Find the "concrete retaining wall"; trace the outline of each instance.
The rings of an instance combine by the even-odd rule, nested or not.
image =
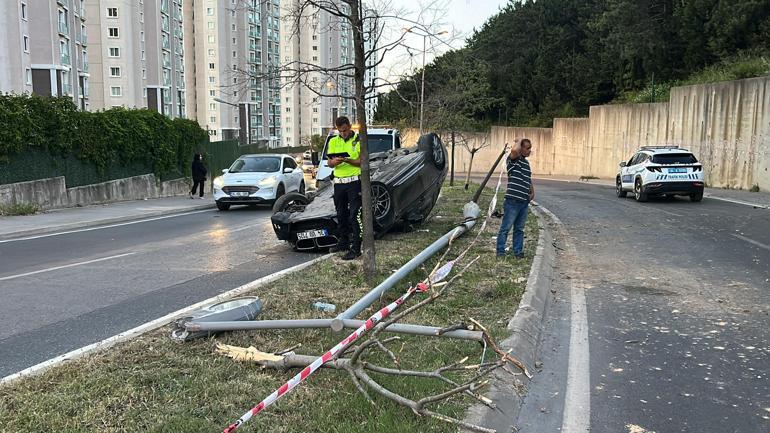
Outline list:
[[[66,207],[81,206],[119,201],[145,199],[188,194],[191,187],[187,179],[179,179],[163,182],[158,185],[154,173],[79,187],[66,188],[66,181],[64,177],[59,177],[4,185],[0,185],[0,204],[7,205],[26,203],[35,203],[43,210]]]
[[[516,138],[528,138],[534,143],[530,161],[534,174],[541,175],[591,176],[614,178],[620,161],[628,160],[639,147],[646,145],[674,144],[690,149],[705,166],[707,184],[711,186],[748,189],[755,185],[765,191],[770,190],[770,76],[736,81],[672,88],[669,103],[607,105],[590,107],[589,118],[554,119],[553,128],[492,127],[489,135],[475,133],[465,134],[472,143],[487,139],[491,145],[480,150],[473,159],[473,173],[486,173],[505,143],[513,143]],[[455,161],[456,178],[462,179],[468,166],[469,153],[463,146],[456,146]],[[417,131],[406,131],[404,144],[416,141]],[[450,134],[443,134],[445,145],[450,146]]]

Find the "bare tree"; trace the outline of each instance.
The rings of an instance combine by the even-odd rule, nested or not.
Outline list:
[[[373,282],[376,271],[367,125],[366,101],[376,97],[378,90],[393,87],[394,83],[381,76],[367,81],[366,72],[377,67],[400,50],[415,50],[406,43],[408,32],[402,29],[418,29],[429,37],[435,34],[429,25],[422,24],[428,20],[434,25],[441,22],[440,18],[446,9],[447,0],[431,0],[415,15],[406,10],[393,8],[389,0],[293,0],[282,6],[282,21],[289,29],[288,34],[298,39],[309,27],[321,35],[330,32],[341,32],[352,36],[353,46],[353,57],[334,65],[324,64],[319,61],[305,61],[302,56],[289,56],[290,60],[275,66],[269,64],[257,69],[233,70],[234,74],[248,77],[241,83],[262,82],[279,83],[279,88],[300,86],[320,98],[333,98],[354,103],[356,121],[359,126],[362,190],[362,246],[364,274],[369,282]],[[239,0],[233,8],[254,11],[270,0]],[[322,26],[319,19],[320,12],[331,18]]]
[[[467,190],[469,189],[470,176],[471,176],[473,160],[476,153],[480,150],[490,145],[489,136],[485,134],[481,140],[475,139],[471,139],[462,133],[458,133],[457,135],[459,143],[468,151],[470,155],[464,188]]]

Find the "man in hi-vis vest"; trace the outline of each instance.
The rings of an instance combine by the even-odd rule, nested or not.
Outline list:
[[[353,260],[361,255],[361,229],[359,220],[362,200],[361,191],[360,145],[358,136],[352,129],[350,121],[347,117],[343,116],[334,120],[339,134],[330,140],[327,151],[328,165],[333,168],[334,202],[337,214],[338,227],[337,234],[338,239],[337,250],[345,252],[342,258],[344,260]]]

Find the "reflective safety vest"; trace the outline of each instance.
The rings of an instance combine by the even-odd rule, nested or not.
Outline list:
[[[348,159],[359,159],[360,153],[360,144],[358,134],[354,134],[346,140],[338,135],[331,138],[328,145],[327,154],[331,154],[347,152],[350,155]],[[335,178],[343,178],[355,176],[359,176],[361,173],[361,168],[348,163],[342,163],[334,167],[333,172]]]

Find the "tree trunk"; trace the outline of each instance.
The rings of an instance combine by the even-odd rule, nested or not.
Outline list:
[[[361,164],[362,204],[362,256],[365,279],[369,284],[373,284],[376,271],[372,205],[369,159],[365,102],[364,80],[366,68],[365,61],[363,15],[361,0],[346,0],[350,8],[350,15],[353,33],[354,45],[354,71],[356,115],[360,127],[359,132],[361,150],[360,154]]]
[[[449,186],[453,186],[454,182],[455,166],[455,132],[453,129],[451,132],[451,154],[450,177],[450,181]]]
[[[472,165],[475,153],[475,149],[474,151],[471,151],[467,174],[466,173],[466,177],[464,189],[467,190],[469,189],[469,185],[472,168]]]

